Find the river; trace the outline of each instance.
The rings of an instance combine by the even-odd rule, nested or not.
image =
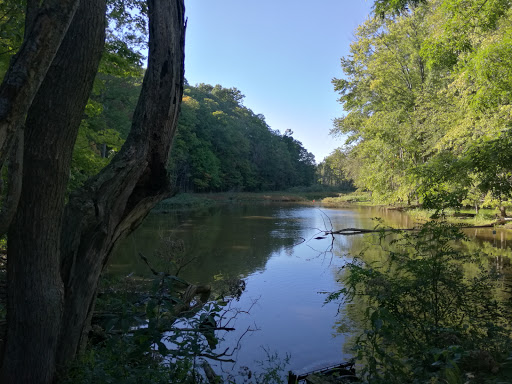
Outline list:
[[[384,224],[399,228],[411,228],[415,223],[410,217],[397,211],[387,211],[376,208],[358,207],[350,209],[329,209],[319,205],[231,204],[195,211],[179,211],[163,214],[151,214],[135,232],[119,245],[108,268],[109,273],[127,275],[132,273],[147,276],[151,273],[138,254],[143,253],[154,265],[161,265],[164,238],[183,242],[185,262],[192,260],[179,275],[193,284],[210,284],[234,278],[243,278],[247,285],[239,300],[232,302],[233,311],[239,311],[235,320],[228,325],[236,327],[236,331],[226,333],[217,350],[222,351],[229,347],[237,364],[211,363],[215,370],[236,374],[241,367],[247,366],[254,369],[270,355],[278,354],[280,360],[290,357],[286,370],[308,371],[340,363],[351,357],[344,348],[347,335],[338,333],[339,315],[337,303],[325,304],[326,293],[340,289],[339,272],[349,256],[360,252],[364,243],[362,235],[327,237],[320,239],[323,230],[347,228],[372,228],[377,224],[372,218],[381,217]],[[488,252],[502,266],[512,244],[510,231],[499,231],[494,234],[491,229],[472,229],[467,234],[476,236],[475,246],[488,248]]]

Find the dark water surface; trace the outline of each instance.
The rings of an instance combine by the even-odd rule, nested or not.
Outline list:
[[[137,254],[141,252],[156,265],[160,262],[156,253],[165,237],[183,241],[187,257],[195,259],[179,275],[192,283],[209,284],[228,278],[243,278],[246,282],[246,288],[239,301],[233,301],[232,306],[248,313],[239,313],[233,325],[237,330],[226,335],[218,350],[233,349],[241,336],[249,328],[256,331],[246,333],[235,352],[236,366],[212,364],[216,370],[222,369],[238,371],[240,366],[256,367],[256,362],[265,360],[268,351],[272,354],[276,353],[283,359],[288,353],[291,357],[288,369],[306,371],[339,363],[350,357],[342,350],[346,335],[337,333],[338,307],[336,303],[324,304],[326,293],[341,289],[337,276],[349,254],[357,254],[363,247],[363,236],[336,236],[333,243],[331,238],[315,239],[323,229],[360,228],[372,228],[377,224],[371,218],[382,217],[385,224],[398,228],[414,227],[414,220],[398,211],[386,211],[375,208],[331,209],[310,205],[256,205],[226,205],[193,212],[174,212],[166,214],[151,214],[137,231],[118,247],[109,267],[109,272],[124,275],[132,273],[149,276],[149,270]],[[474,246],[492,248],[500,263],[512,244],[511,231],[499,231],[494,235],[491,229],[468,230],[468,235],[477,237]]]

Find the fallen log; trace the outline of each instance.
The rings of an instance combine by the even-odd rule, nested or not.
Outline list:
[[[345,235],[347,236],[352,235],[372,233],[393,232],[418,231],[422,229],[418,227],[412,228],[387,228],[373,229],[351,228],[345,228],[338,230],[328,231],[324,231],[324,236],[331,235]],[[463,229],[488,228],[492,228],[502,223],[499,222],[491,224],[470,226],[461,226],[458,228]],[[321,239],[324,237],[317,237],[314,239]]]
[[[350,381],[356,381],[357,379],[355,372],[354,361],[350,361],[345,363],[344,363],[319,369],[305,373],[299,374],[289,371],[288,378],[288,384],[295,384],[300,383],[305,381],[311,383],[328,383],[328,378],[335,376],[339,377],[341,376],[345,377]]]

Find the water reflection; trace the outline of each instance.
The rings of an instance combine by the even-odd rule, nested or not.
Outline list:
[[[387,211],[377,208],[327,209],[316,206],[280,205],[229,205],[192,212],[176,212],[150,215],[139,229],[119,246],[109,266],[109,272],[126,275],[133,273],[148,276],[150,272],[137,253],[142,252],[154,265],[160,262],[155,254],[165,237],[183,240],[187,256],[195,260],[180,275],[192,283],[208,284],[222,278],[239,277],[246,279],[246,290],[236,304],[241,310],[251,309],[249,314],[238,314],[235,325],[237,332],[227,334],[218,350],[234,346],[247,328],[258,328],[258,332],[250,332],[243,338],[242,347],[235,356],[238,362],[236,367],[211,364],[218,370],[235,370],[244,365],[254,368],[256,361],[266,359],[264,347],[284,358],[288,352],[291,356],[290,370],[309,370],[341,362],[349,357],[342,349],[347,337],[339,329],[338,308],[336,303],[324,305],[325,293],[340,290],[339,271],[348,254],[358,254],[367,244],[361,235],[328,237],[318,240],[313,239],[326,230],[354,227],[361,228],[373,228],[376,224],[373,217],[382,217],[383,224],[399,228],[409,228],[415,225],[414,220],[398,211]],[[494,261],[504,268],[512,241],[508,232],[477,229],[467,234],[478,236],[474,247],[492,247]]]
[[[477,228],[465,230],[465,233],[476,241],[479,245],[490,244],[495,248],[504,250],[512,248],[512,231],[499,228],[500,229],[486,228]]]

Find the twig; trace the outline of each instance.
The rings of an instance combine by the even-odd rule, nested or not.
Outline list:
[[[159,272],[154,269],[150,264],[148,259],[140,252],[138,252],[140,257],[145,263],[154,275],[156,276],[173,277],[175,281],[180,283],[186,286],[190,284],[177,277],[178,276],[163,272]]]
[[[191,263],[196,260],[196,257],[194,257],[192,258],[185,263],[179,266],[177,270],[175,275],[178,276],[182,269],[189,265]]]
[[[332,222],[330,218],[326,213],[319,209],[318,209],[322,214],[323,215],[322,219],[324,223],[324,227],[325,225],[325,218],[327,218],[330,224],[331,232],[333,227],[333,226]]]
[[[292,247],[294,247],[303,243],[306,242],[306,239],[302,237],[299,237],[300,241],[299,241],[291,246]]]
[[[145,262],[145,263],[154,275],[157,276],[161,275],[161,273],[156,271],[149,263],[148,259],[140,252],[139,253],[140,258]]]
[[[218,331],[216,330],[223,331],[233,331],[237,330],[235,328],[221,327],[208,327],[203,329],[189,328],[171,328],[166,331],[173,332],[195,332],[214,331]]]
[[[223,359],[214,355],[203,353],[200,354],[196,356],[203,357],[205,357],[209,359],[221,362],[231,363],[235,363],[236,361],[232,359]]]

